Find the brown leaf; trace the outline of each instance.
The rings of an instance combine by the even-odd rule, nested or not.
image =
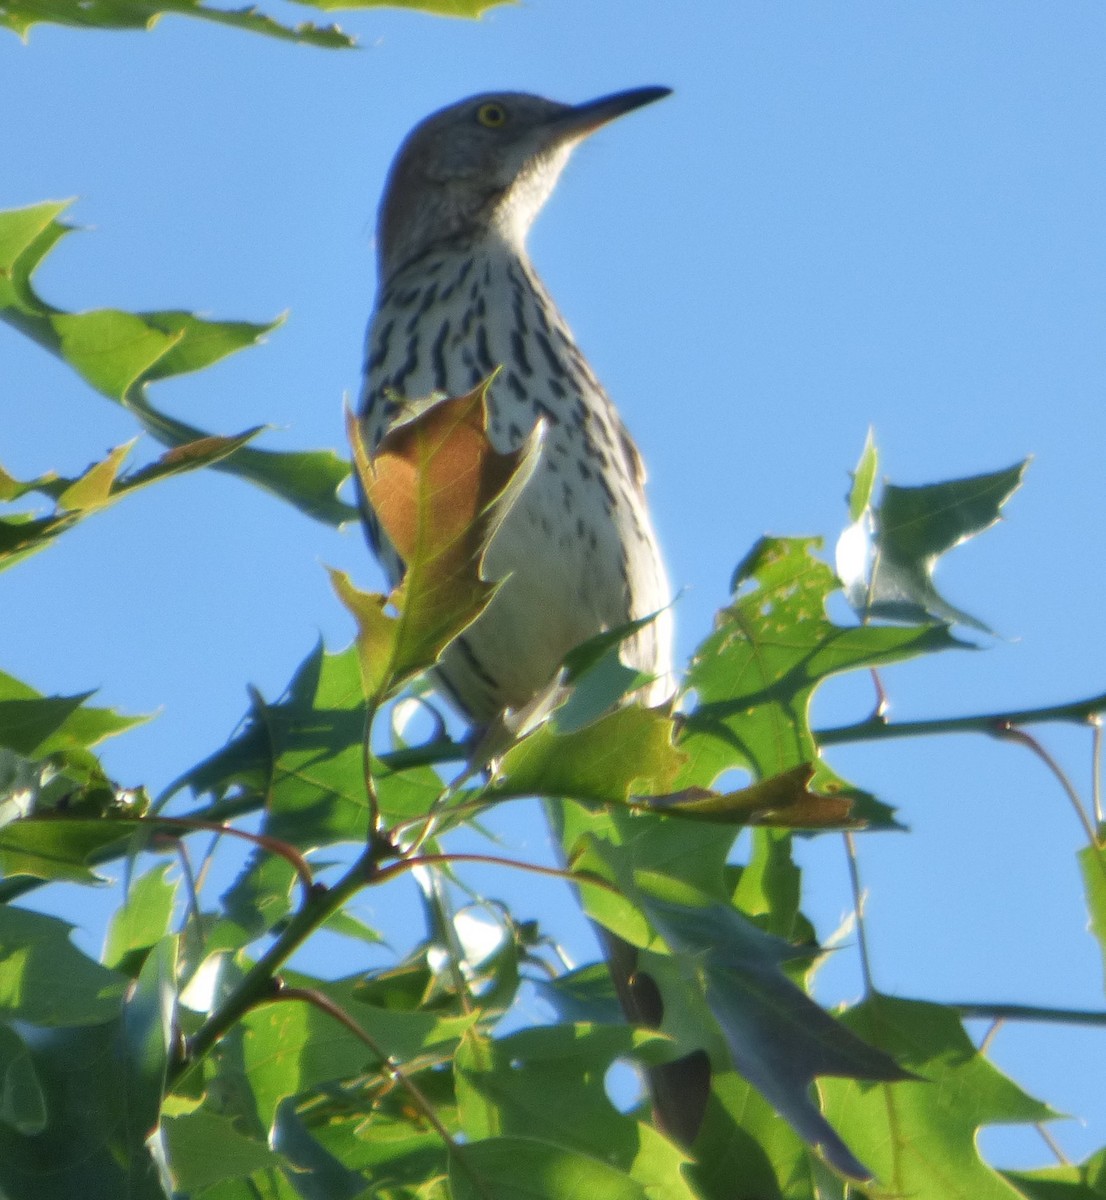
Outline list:
[[[848,798],[809,791],[808,786],[815,770],[811,764],[803,764],[735,791],[720,793],[697,787],[648,799],[646,807],[669,814],[698,820],[789,828],[855,828],[864,824],[851,817],[851,802]]]
[[[398,616],[382,614],[383,598],[355,597],[347,581],[335,580],[340,595],[361,625],[360,649],[364,676],[374,697],[433,664],[447,645],[482,613],[498,586],[482,577],[483,557],[500,523],[533,471],[544,432],[540,424],[519,451],[501,455],[487,438],[486,383],[464,397],[409,403],[410,415],[388,433],[375,454],[368,454],[357,417],[347,412],[347,430],[362,491],[405,564],[405,577],[388,599]],[[372,647],[362,643],[368,626],[372,627]]]

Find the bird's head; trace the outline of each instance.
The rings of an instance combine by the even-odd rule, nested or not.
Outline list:
[[[382,281],[437,242],[468,236],[476,238],[494,234],[520,247],[533,220],[552,191],[574,145],[601,126],[622,115],[669,94],[667,87],[644,87],[610,95],[579,105],[567,105],[524,93],[488,93],[462,100],[427,117],[407,136],[391,168],[380,208],[378,240]]]

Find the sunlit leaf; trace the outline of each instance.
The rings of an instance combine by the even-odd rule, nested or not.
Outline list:
[[[450,1187],[453,1200],[570,1200],[588,1196],[606,1200],[647,1200],[646,1188],[626,1174],[593,1157],[570,1151],[549,1142],[515,1137],[501,1137],[473,1143],[464,1147],[463,1164],[454,1159],[451,1164]]]
[[[1101,1150],[1080,1164],[1066,1164],[1034,1171],[1002,1171],[1002,1175],[1014,1185],[1027,1200],[1106,1200],[1106,1150]]]
[[[504,753],[491,794],[559,796],[598,802],[626,803],[632,795],[648,795],[667,790],[677,779],[685,757],[674,747],[672,718],[657,711],[634,706],[619,709],[578,730],[561,734],[551,721],[540,726]]]
[[[683,784],[709,787],[726,768],[742,767],[765,779],[808,763],[815,767],[813,789],[826,794],[845,793],[854,800],[853,814],[876,825],[889,825],[890,812],[844,782],[820,756],[808,719],[813,692],[827,680],[841,672],[887,665],[922,654],[959,645],[943,627],[929,626],[918,629],[836,625],[826,614],[826,601],[838,585],[828,566],[813,556],[814,542],[802,539],[761,539],[735,572],[733,603],[719,614],[716,629],[701,643],[692,660],[686,682],[698,701],[687,717],[680,746],[690,757]]]
[[[1106,846],[1087,846],[1079,854],[1079,862],[1084,884],[1085,896],[1090,918],[1091,931],[1097,940],[1103,957],[1104,967],[1106,969]]]
[[[840,1016],[842,1022],[916,1074],[916,1079],[874,1085],[844,1080],[824,1080],[819,1084],[828,1116],[875,1173],[881,1186],[872,1195],[882,1197],[909,1195],[919,1200],[1010,1200],[1014,1194],[1009,1184],[981,1159],[976,1142],[980,1126],[996,1123],[1036,1123],[1058,1115],[1023,1092],[976,1051],[955,1013],[943,1007],[876,995]]]
[[[66,362],[94,388],[133,413],[147,432],[171,447],[207,442],[212,436],[155,408],[146,396],[147,383],[209,367],[231,353],[257,343],[279,323],[213,322],[178,309],[134,314],[106,308],[71,314],[46,303],[35,291],[31,278],[44,258],[70,228],[57,220],[69,203],[48,202],[26,208],[0,212],[0,318]],[[336,495],[349,473],[348,465],[331,451],[277,452],[241,445],[210,457],[210,466],[242,476],[277,494],[315,518],[338,525],[354,514]],[[120,9],[114,0],[90,0],[89,12],[128,13],[128,24],[145,24],[161,7]],[[10,5],[0,11],[0,23],[12,13]],[[37,0],[27,0],[39,14],[44,10]],[[65,9],[69,0],[49,0]],[[196,10],[200,6],[183,3],[181,9]],[[202,9],[208,15],[219,10]]]
[[[244,1048],[246,1066],[262,1120],[270,1125],[282,1100],[324,1083],[376,1076],[384,1069],[379,1054],[333,1017],[300,1000],[265,1005],[250,1012],[244,1020],[245,1030]],[[403,1061],[431,1046],[450,1048],[478,1018],[476,1013],[463,1017],[441,1016],[431,1012],[397,1012],[360,1002],[356,997],[356,979],[325,984],[314,980],[311,984],[346,1011],[355,1023],[360,1024],[383,1052]],[[289,973],[289,983],[298,979]]]
[[[105,966],[126,971],[168,932],[174,911],[177,886],[166,879],[171,865],[163,862],[136,879],[128,887],[125,903],[113,915],[108,931],[102,958]]]
[[[335,25],[318,26],[310,22],[291,25],[282,24],[253,6],[229,9],[206,5],[197,0],[20,0],[6,0],[0,8],[0,25],[24,37],[34,24],[49,23],[85,29],[149,29],[165,14],[189,16],[229,26],[236,29],[323,48],[347,48],[357,43]],[[368,9],[382,7],[408,9],[454,17],[475,17],[487,9],[510,0],[299,0],[307,7],[324,11]]]
[[[89,866],[98,852],[115,845],[123,846],[137,829],[135,822],[127,820],[70,818],[65,816],[44,817],[13,821],[0,828],[0,873],[7,877],[27,875],[46,880],[65,880],[88,883],[100,882],[100,878]]]
[[[134,442],[128,443],[111,452],[104,460],[93,464],[81,475],[72,479],[52,475],[20,484],[11,479],[19,496],[35,491],[52,498],[57,506],[50,516],[36,517],[29,511],[0,517],[0,571],[43,548],[86,516],[99,511],[134,491],[163,479],[219,463],[246,445],[259,431],[252,430],[235,437],[205,437],[169,450],[156,461],[125,475],[120,475],[120,469]]]

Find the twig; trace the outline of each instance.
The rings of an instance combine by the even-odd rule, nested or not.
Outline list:
[[[862,892],[854,837],[851,832],[846,831],[843,835],[845,843],[850,883],[856,917],[857,943],[866,994],[871,997],[875,990],[873,983],[870,958],[864,919],[864,897]]]
[[[996,1002],[932,1001],[909,1001],[915,1003],[935,1003],[952,1010],[962,1017],[986,1019],[998,1021],[1012,1020],[1100,1027],[1106,1027],[1106,1010],[1069,1009]]]
[[[1037,739],[1024,730],[1004,724],[996,728],[995,735],[1001,739],[1013,741],[1024,746],[1037,756],[1049,769],[1061,786],[1072,806],[1081,825],[1086,833],[1089,844],[1093,846],[1098,844],[1096,832],[1084,808],[1078,793],[1070,779],[1057,761]]]
[[[1095,715],[1106,711],[1106,692],[1083,700],[1032,709],[903,722],[889,722],[875,715],[857,723],[814,731],[816,739],[821,745],[827,745],[949,733],[981,733],[994,735],[996,730],[1004,725],[1021,726],[1046,722],[1086,723]]]
[[[373,1051],[380,1058],[384,1072],[408,1092],[419,1112],[444,1141],[450,1154],[456,1159],[484,1200],[494,1200],[481,1177],[467,1160],[463,1149],[437,1115],[433,1105],[416,1083],[363,1027],[328,997],[316,989],[289,987],[277,980],[277,990],[269,999],[274,1002],[287,1001],[298,1001],[312,1005],[338,1022]]]
[[[374,876],[374,882],[382,882],[412,868],[429,865],[442,865],[465,862],[513,868],[549,877],[561,879],[578,886],[582,883],[591,884],[618,893],[617,887],[609,881],[594,875],[585,875],[565,869],[542,866],[537,864],[490,855],[469,853],[429,853],[401,859],[378,870]]]

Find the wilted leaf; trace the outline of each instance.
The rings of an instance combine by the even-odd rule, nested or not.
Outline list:
[[[1024,1093],[976,1051],[955,1013],[940,1006],[876,995],[840,1016],[842,1023],[894,1057],[919,1078],[877,1085],[826,1079],[819,1084],[827,1115],[877,1175],[880,1185],[873,1196],[910,1196],[917,1200],[1012,1200],[1012,1187],[980,1158],[976,1142],[980,1126],[995,1123],[1036,1123],[1058,1115]]]
[[[341,573],[331,573],[337,592],[358,623],[358,640],[366,697],[372,702],[433,664],[447,645],[482,613],[497,587],[482,577],[483,557],[501,522],[534,469],[541,442],[541,426],[518,451],[501,455],[487,438],[486,383],[467,395],[412,408],[413,415],[392,428],[371,457],[366,450],[357,418],[347,413],[347,428],[361,489],[372,511],[405,564],[404,579],[389,598],[357,591]],[[395,608],[395,617],[383,611],[387,602]]]
[[[754,825],[805,829],[854,827],[864,824],[851,819],[851,802],[847,797],[816,794],[808,790],[814,768],[805,764],[736,791],[717,793],[708,789],[692,788],[681,792],[648,797],[644,802],[651,808],[674,816],[725,824]]]
[[[850,604],[862,615],[914,623],[959,623],[990,633],[986,625],[948,603],[937,591],[932,578],[940,556],[998,521],[1003,506],[1020,484],[1029,460],[1002,471],[931,485],[908,488],[886,483],[879,505],[872,506],[870,485],[867,504],[860,508],[856,489],[849,504],[853,524],[842,534],[837,550],[837,566]],[[856,477],[874,468],[874,447],[867,447]]]

